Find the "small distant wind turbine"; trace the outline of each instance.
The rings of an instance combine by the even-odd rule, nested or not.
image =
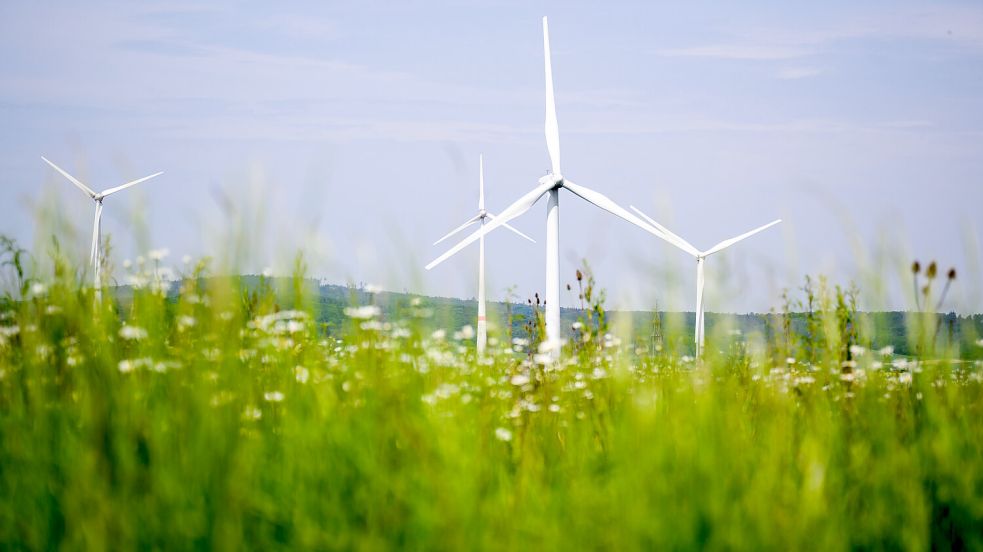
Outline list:
[[[559,294],[560,290],[559,259],[559,191],[564,188],[585,200],[659,237],[663,237],[660,232],[602,194],[571,182],[563,177],[560,170],[560,158],[559,135],[554,94],[547,18],[543,17],[544,41],[546,114],[545,131],[547,148],[553,172],[539,179],[539,185],[501,212],[498,218],[473,233],[426,266],[428,270],[439,264],[466,246],[498,227],[526,212],[544,195],[549,195],[546,224],[546,303],[545,307],[546,339],[553,358],[558,358],[561,339]]]
[[[487,341],[486,303],[485,284],[485,249],[484,234],[479,238],[479,265],[478,288],[478,313],[476,343],[477,353],[480,355],[484,353]],[[483,227],[488,219],[494,221],[497,217],[485,209],[483,163],[483,155],[479,155],[479,188],[478,211],[473,217],[435,242],[434,246],[438,244],[477,222]],[[533,239],[509,225],[502,223],[505,228],[534,243]]]
[[[162,171],[97,193],[77,179],[41,155],[42,161],[44,161],[74,184],[95,202],[95,211],[90,258],[93,268],[94,285],[98,293],[101,286],[101,264],[100,260],[101,234],[101,222],[103,207],[103,200],[110,195],[163,174]]]
[[[696,290],[695,333],[696,353],[698,357],[702,355],[705,337],[704,314],[704,266],[706,257],[723,250],[772,226],[781,223],[781,218],[767,224],[735,237],[722,241],[705,251],[701,251],[677,235],[673,233],[652,219],[634,206],[629,207],[663,233],[666,241],[680,249],[694,256],[697,262]]]

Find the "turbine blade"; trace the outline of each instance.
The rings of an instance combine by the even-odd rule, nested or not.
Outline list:
[[[555,102],[548,26],[547,18],[543,17],[545,67],[545,93],[546,97],[545,116],[545,132],[547,147],[554,175],[561,175],[560,164],[560,155],[559,134]]]
[[[699,250],[693,246],[688,242],[663,226],[634,206],[630,205],[631,209],[649,223],[666,235],[667,241],[678,248],[695,256],[700,254]]]
[[[43,156],[40,157],[44,161],[74,184],[91,198],[96,198],[96,193],[77,179],[65,171]]]
[[[510,225],[506,223],[503,223],[502,226],[511,231],[528,240],[533,243],[535,243],[535,240]],[[494,221],[497,217],[490,213],[486,213],[488,217]]]
[[[781,218],[767,224],[745,233],[733,238],[720,242],[705,252],[704,255],[707,256],[725,249],[747,238],[764,230],[781,222]]]
[[[500,213],[496,219],[480,228],[426,266],[426,270],[430,270],[465,247],[512,219],[518,217],[529,209],[545,194],[555,186],[554,182],[547,182],[541,184],[520,198]]]
[[[117,192],[143,182],[156,177],[164,173],[162,171],[151,175],[135,180],[113,188],[108,189],[98,194],[99,197],[106,197]]]
[[[475,215],[469,219],[464,223],[450,232],[439,239],[432,245],[436,245],[471,225],[478,221],[480,219],[480,215]]]
[[[483,159],[483,154],[479,154],[479,202],[478,209],[482,211],[485,207],[484,184]]]
[[[563,186],[572,192],[590,203],[615,215],[637,226],[661,239],[671,242],[668,237],[657,228],[652,226],[618,205],[612,200],[606,196],[600,193],[574,183],[568,180],[563,180]]]

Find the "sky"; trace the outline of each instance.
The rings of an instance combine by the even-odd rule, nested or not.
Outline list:
[[[477,250],[472,247],[429,272],[422,267],[445,250],[431,243],[477,211],[478,155],[484,154],[488,209],[496,213],[533,187],[549,166],[545,144],[541,16],[549,16],[564,176],[627,207],[634,204],[701,249],[780,217],[785,222],[707,260],[708,311],[764,311],[780,306],[782,289],[801,287],[805,275],[827,275],[832,283],[859,285],[862,309],[907,308],[912,304],[909,264],[916,259],[956,267],[960,275],[943,310],[983,312],[980,207],[983,201],[983,6],[977,2],[672,2],[400,2],[93,2],[8,1],[0,5],[0,231],[41,254],[54,234],[81,265],[87,259],[93,203],[40,160],[42,154],[98,190],[162,170],[165,175],[106,199],[104,225],[121,280],[122,261],[164,247],[178,266],[185,255],[234,261],[240,272],[288,274],[298,251],[303,251],[310,275],[332,283],[367,283],[388,289],[467,298],[476,295]],[[693,310],[696,262],[684,253],[564,191],[561,197],[561,274],[566,285],[586,258],[614,308]],[[488,236],[489,299],[501,300],[509,287],[520,301],[544,289],[544,199],[513,224],[538,241],[535,245],[504,231]],[[576,304],[576,293],[563,293],[564,305]]]

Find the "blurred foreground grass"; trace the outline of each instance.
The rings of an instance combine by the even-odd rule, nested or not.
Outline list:
[[[317,322],[298,273],[293,287],[242,289],[239,280],[188,274],[175,297],[149,276],[125,303],[96,299],[65,263],[58,263],[53,277],[40,282],[6,268],[16,290],[0,302],[0,549],[279,549],[695,549],[983,549],[983,380],[980,366],[932,346],[931,319],[915,315],[911,322],[921,357],[899,358],[890,349],[871,350],[844,294],[824,291],[817,299],[808,337],[711,342],[703,363],[666,351],[643,351],[606,333],[599,304],[588,309],[559,365],[542,362],[533,324],[529,336],[496,342],[485,359],[475,359],[470,328],[424,332],[427,304],[417,303],[385,316],[372,304],[351,306],[345,331],[329,334]]]

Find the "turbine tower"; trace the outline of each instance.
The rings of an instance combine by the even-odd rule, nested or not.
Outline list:
[[[486,303],[485,282],[485,249],[484,234],[479,239],[478,300],[478,310],[476,344],[477,354],[482,355],[486,349],[487,339]],[[483,155],[479,155],[479,185],[478,210],[476,214],[461,225],[432,244],[437,245],[452,236],[476,223],[483,227],[487,221],[496,219],[497,217],[485,209],[483,162]],[[509,225],[505,223],[501,225],[531,242],[536,243],[533,239]]]
[[[94,286],[98,295],[101,285],[101,261],[100,257],[101,239],[101,222],[103,207],[103,202],[105,198],[115,193],[163,174],[162,171],[97,193],[77,179],[41,155],[41,159],[69,180],[91,199],[95,202],[95,213],[93,226],[92,241],[90,252],[90,261],[93,266]]]
[[[629,206],[648,222],[663,232],[666,237],[666,241],[680,249],[694,256],[697,262],[696,289],[695,334],[696,357],[702,356],[705,338],[704,311],[705,307],[704,294],[705,279],[704,275],[705,263],[706,258],[762,231],[781,222],[779,219],[740,235],[723,241],[704,251],[699,250],[691,244],[653,220],[634,206]]]
[[[439,264],[464,247],[498,227],[526,212],[544,195],[548,195],[546,226],[546,282],[545,305],[547,344],[554,359],[558,358],[561,340],[559,293],[560,289],[559,260],[559,191],[565,189],[587,201],[661,238],[666,239],[660,231],[643,221],[602,194],[574,183],[562,176],[560,164],[559,134],[554,96],[549,37],[547,18],[543,17],[545,70],[545,137],[552,170],[550,174],[540,178],[537,186],[500,213],[499,217],[476,231],[426,266],[428,270]]]

